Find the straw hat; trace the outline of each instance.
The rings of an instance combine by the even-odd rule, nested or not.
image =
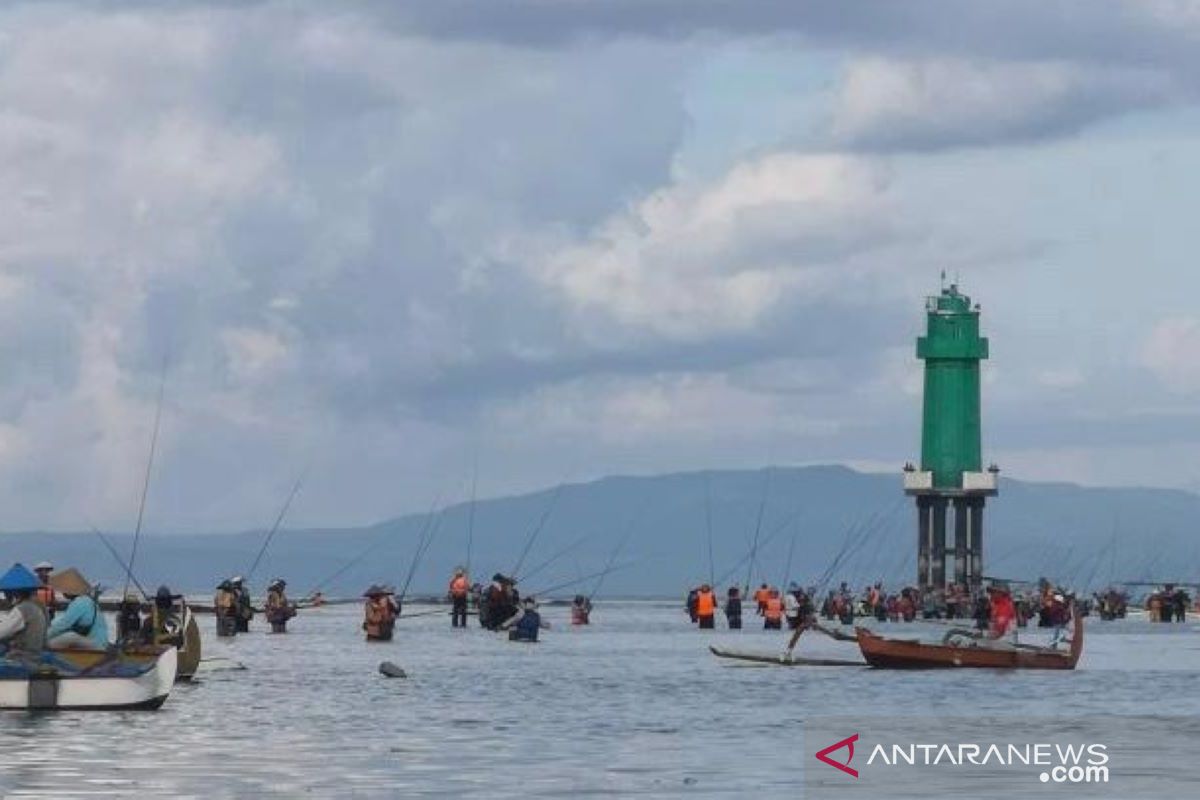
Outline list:
[[[72,567],[53,574],[49,580],[50,586],[65,595],[72,596],[88,595],[92,592],[93,588],[80,572]]]

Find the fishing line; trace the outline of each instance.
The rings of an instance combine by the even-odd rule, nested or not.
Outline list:
[[[297,495],[304,481],[304,472],[298,477],[273,523],[251,565],[246,573],[245,580],[248,584],[272,540],[278,531],[293,501]]]
[[[108,539],[95,526],[90,526],[91,530],[100,540],[117,563],[129,576],[135,586],[141,593],[144,599],[149,599],[149,595],[144,588],[133,574],[131,570]]]
[[[553,492],[550,501],[544,510],[536,525],[528,536],[515,566],[511,571],[510,575],[518,574],[534,543],[542,531],[550,515],[554,509],[566,484],[563,482],[558,485]]]

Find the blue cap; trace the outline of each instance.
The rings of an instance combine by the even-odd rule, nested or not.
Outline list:
[[[0,591],[33,591],[41,587],[42,583],[36,575],[22,564],[16,563],[5,573],[0,578]]]

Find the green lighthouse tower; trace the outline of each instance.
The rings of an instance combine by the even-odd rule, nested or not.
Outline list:
[[[947,583],[947,529],[953,530],[954,582],[976,588],[982,579],[983,513],[985,498],[996,494],[998,470],[994,466],[983,472],[981,449],[980,362],[988,357],[988,340],[979,335],[979,310],[953,283],[936,296],[926,299],[926,334],[917,340],[917,357],[925,362],[921,459],[919,469],[910,464],[905,467],[905,492],[916,499],[918,514],[918,585],[925,590],[945,589]]]

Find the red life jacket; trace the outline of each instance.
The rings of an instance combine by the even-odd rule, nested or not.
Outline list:
[[[465,576],[457,576],[450,582],[450,594],[456,598],[462,598],[467,596],[469,588],[469,584]]]

